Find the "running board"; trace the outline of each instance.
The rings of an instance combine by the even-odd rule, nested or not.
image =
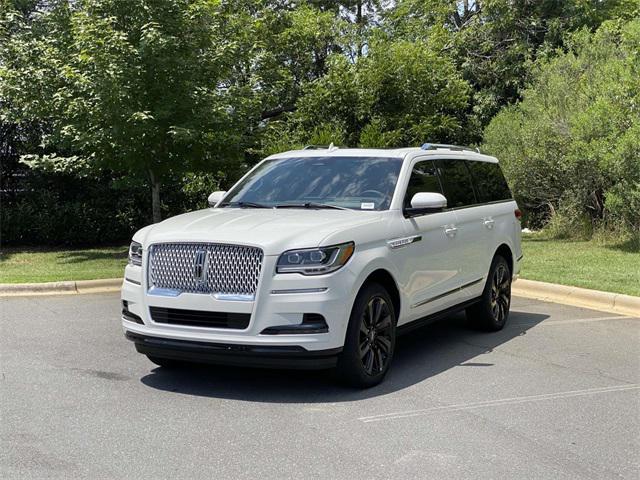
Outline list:
[[[444,310],[421,318],[402,325],[397,328],[397,335],[400,336],[427,325],[458,312],[480,301],[482,297],[478,297],[448,308]]]

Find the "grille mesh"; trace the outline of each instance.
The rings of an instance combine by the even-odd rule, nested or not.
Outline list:
[[[151,246],[149,256],[149,286],[158,288],[171,289],[189,293],[215,293],[241,295],[254,295],[257,288],[264,254],[260,248],[243,246],[208,243],[165,243]],[[204,273],[202,280],[196,279],[196,254],[204,250],[206,258]]]

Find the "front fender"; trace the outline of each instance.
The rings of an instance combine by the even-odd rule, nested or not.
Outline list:
[[[353,283],[351,298],[355,301],[356,296],[373,272],[380,270],[384,270],[391,276],[399,293],[400,301],[400,312],[404,312],[404,306],[405,302],[402,285],[398,284],[399,273],[397,268],[388,258],[388,246],[384,245],[369,249],[360,253],[357,263],[354,267],[359,271],[356,279]]]

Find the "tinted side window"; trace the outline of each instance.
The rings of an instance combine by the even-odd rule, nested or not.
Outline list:
[[[474,179],[478,196],[481,203],[512,199],[512,195],[500,167],[498,163],[493,163],[477,161],[469,161],[468,165]]]
[[[429,192],[442,193],[442,192],[435,165],[433,161],[429,160],[416,163],[412,170],[404,200],[404,207],[409,209],[411,200],[416,193],[423,192]]]
[[[445,197],[447,198],[447,204],[448,208],[457,208],[472,205],[477,203],[474,192],[471,176],[464,160],[436,160],[441,179]]]

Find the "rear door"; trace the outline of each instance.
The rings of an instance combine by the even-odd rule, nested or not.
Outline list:
[[[460,271],[458,286],[460,292],[457,296],[461,302],[477,292],[486,274],[484,267],[487,255],[486,241],[483,236],[485,227],[482,222],[483,210],[478,204],[471,174],[467,165],[467,161],[460,158],[447,158],[436,161],[441,182],[448,205],[456,215],[456,235],[458,261],[462,264]]]
[[[513,197],[498,163],[469,160],[467,163],[473,179],[479,204],[480,219],[482,224],[482,239],[484,243],[485,260],[482,266],[484,273],[488,272],[491,260],[499,244],[507,237],[511,237],[515,222]]]

